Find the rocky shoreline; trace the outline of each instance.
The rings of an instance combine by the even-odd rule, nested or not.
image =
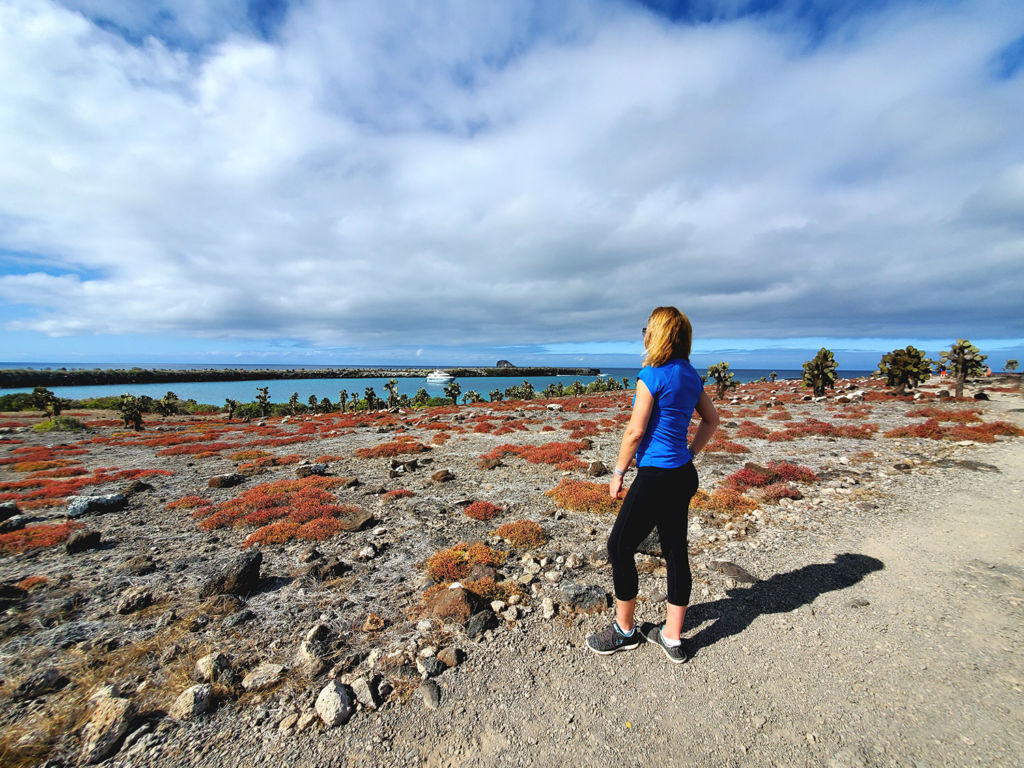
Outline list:
[[[423,368],[319,368],[273,369],[206,369],[202,368],[173,370],[132,368],[128,369],[74,369],[68,370],[0,369],[0,389],[11,388],[93,385],[233,381],[370,378],[422,378],[433,369]],[[492,377],[584,376],[596,376],[601,372],[598,368],[529,367],[508,366],[504,367],[455,367],[444,369],[455,378]]]
[[[289,765],[459,765],[496,745],[448,740],[428,732],[440,722],[483,722],[496,709],[515,722],[516,700],[556,684],[552,675],[583,675],[581,640],[605,621],[611,581],[603,547],[614,516],[586,491],[605,482],[629,408],[629,395],[606,395],[353,415],[327,414],[246,424],[210,417],[153,419],[144,433],[123,433],[107,414],[79,414],[91,425],[87,433],[34,433],[24,415],[2,416],[0,480],[7,494],[0,554],[0,666],[4,765],[74,765],[107,760],[113,765],[251,765],[263,759]],[[810,399],[797,382],[745,385],[720,404],[724,427],[697,466],[706,495],[691,513],[689,532],[696,604],[716,605],[737,589],[749,591],[751,601],[781,599],[765,589],[789,549],[854,521],[890,513],[916,478],[952,475],[983,478],[994,468],[969,454],[980,443],[1017,444],[1020,438],[999,436],[1019,420],[1020,389],[990,394],[993,401],[943,402],[934,386],[906,399],[890,396],[874,381],[857,379],[824,398]],[[653,616],[664,602],[664,562],[652,539],[640,553],[641,607]],[[866,559],[838,562],[834,590],[858,583],[876,567]],[[269,514],[284,494],[299,523]],[[18,546],[9,536],[36,530],[35,546]],[[593,724],[560,718],[558,727],[574,733]],[[443,759],[419,748],[425,740],[446,746]],[[517,726],[528,747],[545,736]],[[916,436],[885,435],[912,427]]]

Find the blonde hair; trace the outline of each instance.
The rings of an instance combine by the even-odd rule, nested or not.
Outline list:
[[[661,366],[673,358],[689,359],[692,342],[692,326],[687,316],[674,307],[658,307],[651,312],[644,339],[646,351],[643,364],[651,366]]]

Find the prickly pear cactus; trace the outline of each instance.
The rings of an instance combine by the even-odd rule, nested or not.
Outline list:
[[[896,392],[903,393],[908,389],[913,389],[929,379],[933,361],[925,357],[924,352],[909,345],[904,349],[897,349],[882,356],[875,375],[885,376],[887,385],[896,388]]]
[[[803,364],[803,380],[805,385],[813,388],[814,394],[817,398],[823,396],[826,388],[834,388],[837,366],[832,351],[822,347],[813,359]]]
[[[718,398],[723,398],[728,391],[738,386],[738,382],[734,381],[734,374],[729,369],[729,364],[723,361],[719,363],[708,366],[708,378],[713,379],[716,387],[716,394]]]
[[[981,376],[984,372],[984,362],[988,357],[980,353],[978,349],[966,339],[959,339],[950,349],[940,353],[941,365],[948,367],[950,373],[955,379],[955,397],[962,397],[964,384],[968,376]]]

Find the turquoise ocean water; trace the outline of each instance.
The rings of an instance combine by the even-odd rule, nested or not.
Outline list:
[[[293,392],[297,392],[301,402],[305,403],[311,395],[337,402],[339,390],[347,390],[350,398],[357,395],[362,398],[367,387],[372,387],[379,397],[386,397],[384,386],[388,378],[263,380],[212,382],[98,385],[51,388],[59,397],[77,399],[117,395],[128,393],[159,398],[171,390],[182,400],[193,399],[200,403],[221,405],[229,398],[243,402],[255,401],[257,387],[268,387],[272,402],[287,402]],[[523,383],[524,377],[503,376],[499,377],[472,377],[457,379],[463,394],[476,389],[486,400],[491,389],[502,389]],[[425,378],[398,378],[398,393],[413,396],[421,386],[433,396],[444,397],[443,385],[426,383]],[[133,365],[111,365],[44,363],[0,363],[2,368],[131,368]],[[538,394],[551,383],[561,382],[567,387],[578,378],[585,386],[598,377],[556,376],[524,378],[532,384]],[[149,365],[136,367],[156,369],[241,368],[294,368],[294,366],[246,365]],[[742,383],[756,380],[769,374],[769,369],[738,369],[733,371],[736,380]],[[629,378],[631,389],[639,368],[601,368],[603,373],[620,381],[624,377]],[[779,369],[778,379],[800,378],[801,371]],[[868,371],[840,371],[841,377],[868,376]],[[32,390],[31,389],[0,389],[0,395]],[[697,370],[703,375],[707,369],[698,366]]]

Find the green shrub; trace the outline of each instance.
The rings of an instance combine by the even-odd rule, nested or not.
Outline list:
[[[41,432],[60,431],[76,431],[85,429],[85,425],[76,418],[64,416],[58,416],[42,422],[33,426],[33,431]]]

